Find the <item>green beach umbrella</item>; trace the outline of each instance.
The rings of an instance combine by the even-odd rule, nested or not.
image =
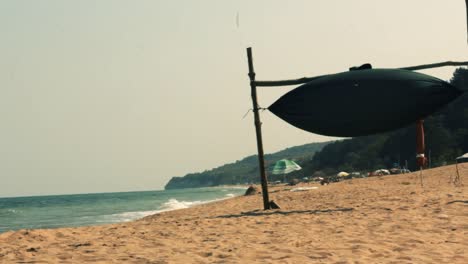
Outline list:
[[[285,159],[283,159],[276,162],[272,170],[272,174],[278,175],[279,174],[287,174],[294,171],[301,170],[302,168],[297,164],[293,161]]]

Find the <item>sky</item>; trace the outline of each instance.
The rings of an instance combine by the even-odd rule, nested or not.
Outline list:
[[[373,0],[259,1],[178,0],[164,1],[82,0],[78,1],[48,0],[37,1],[15,0],[0,0],[0,197],[58,194],[151,190],[162,189],[171,177],[207,170],[257,153],[252,112],[243,118],[252,107],[245,48],[252,47],[257,80],[291,79],[345,71],[350,67],[369,62],[376,68],[393,68],[452,60],[467,61],[467,43],[465,1],[415,0],[377,1]],[[264,110],[261,114],[265,153],[272,153],[291,146],[337,139],[301,131]],[[283,94],[295,87],[259,87],[258,94],[260,107],[267,107]],[[445,80],[450,79],[454,67],[422,71]]]

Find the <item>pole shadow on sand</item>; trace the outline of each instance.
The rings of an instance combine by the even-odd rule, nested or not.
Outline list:
[[[447,204],[460,203],[468,204],[468,200],[456,200],[448,202],[447,203]]]
[[[243,212],[240,214],[236,214],[224,215],[213,217],[216,218],[235,218],[253,216],[258,216],[279,215],[304,214],[317,214],[322,213],[343,212],[352,211],[355,209],[353,208],[337,208],[333,209],[313,210],[304,210],[282,211],[279,210],[275,211],[268,211],[256,210],[248,212]]]

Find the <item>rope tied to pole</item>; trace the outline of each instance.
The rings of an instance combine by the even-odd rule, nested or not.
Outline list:
[[[248,109],[246,113],[244,115],[242,119],[246,119],[245,118],[249,113],[250,112],[252,111],[253,113],[253,108],[249,108],[251,109]],[[257,109],[262,111],[262,112],[266,110],[268,110],[268,108],[258,107]]]
[[[248,109],[248,110],[244,115],[242,119],[246,119],[244,118],[250,113],[248,112],[253,111],[253,109],[252,108]]]

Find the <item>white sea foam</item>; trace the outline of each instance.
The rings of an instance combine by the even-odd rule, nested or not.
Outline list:
[[[150,210],[152,211],[143,211],[127,212],[115,214],[101,216],[100,219],[96,220],[96,222],[106,223],[113,222],[113,223],[120,222],[126,222],[136,220],[159,212],[161,211],[156,211]]]
[[[98,222],[126,222],[135,220],[151,215],[163,212],[175,210],[188,208],[194,206],[213,202],[223,200],[230,198],[235,197],[235,195],[231,193],[226,194],[225,198],[203,201],[179,201],[176,199],[170,199],[166,202],[162,204],[159,210],[143,211],[127,212],[109,215],[102,216],[102,219],[95,221]]]
[[[186,201],[179,201],[176,199],[168,199],[170,200],[166,202],[161,205],[161,209],[160,210],[161,212],[165,211],[169,211],[173,210],[182,209],[188,208],[192,206],[201,204],[209,202],[212,202],[210,201],[190,201],[192,202]]]
[[[111,222],[126,222],[135,220],[151,215],[163,212],[187,208],[192,207],[198,205],[219,201],[231,198],[236,196],[235,194],[229,193],[222,198],[212,200],[202,201],[179,201],[176,199],[172,198],[167,201],[161,205],[159,210],[141,211],[137,211],[120,213],[108,215],[101,216],[99,220],[96,220],[96,222],[108,223]]]
[[[175,210],[188,208],[194,206],[219,201],[231,198],[236,196],[235,194],[229,193],[225,195],[225,197],[212,200],[202,201],[190,201],[192,202],[186,201],[179,201],[176,199],[171,198],[166,202],[162,204],[160,208],[161,208],[158,212],[162,212]]]

